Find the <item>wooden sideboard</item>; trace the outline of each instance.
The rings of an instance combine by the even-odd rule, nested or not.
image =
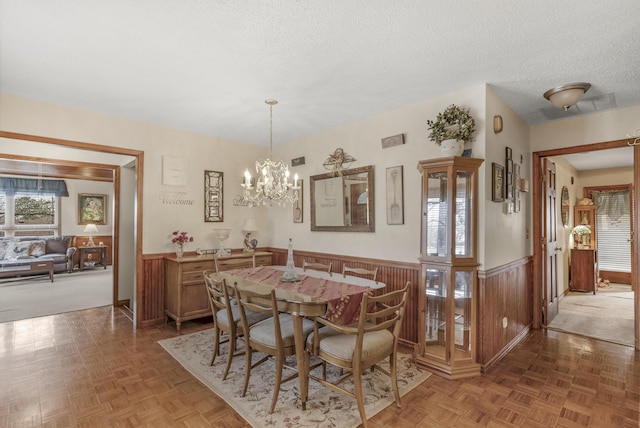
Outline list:
[[[203,271],[216,271],[215,256],[211,255],[195,256],[186,256],[179,258],[175,256],[165,256],[164,260],[165,268],[165,322],[170,318],[175,319],[177,331],[179,330],[182,322],[211,315],[211,311],[204,284]],[[217,259],[225,263],[219,263],[221,271],[237,268],[252,267],[252,255],[256,254],[256,266],[272,264],[272,252],[257,252],[253,253],[235,253],[228,256],[223,256]]]
[[[590,291],[596,294],[598,278],[597,257],[597,251],[594,249],[571,249],[571,271],[570,290],[573,291]]]

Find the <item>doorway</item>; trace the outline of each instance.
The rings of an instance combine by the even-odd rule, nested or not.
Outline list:
[[[540,328],[546,325],[544,309],[547,303],[547,298],[544,279],[546,274],[545,256],[546,252],[545,244],[546,238],[543,203],[544,189],[542,180],[533,179],[533,231],[534,243],[541,243],[534,246],[533,273],[534,294],[533,298],[534,310],[534,317],[533,328]],[[625,156],[633,160],[633,182],[638,184],[640,175],[639,169],[640,147],[629,148],[628,139],[609,142],[537,152],[533,153],[533,177],[543,177],[543,159],[553,156],[560,156],[614,149],[626,148],[627,152]],[[640,299],[636,291],[633,300],[633,341],[635,349],[640,349],[640,341],[639,337],[640,327],[639,317],[640,313]],[[630,236],[632,251],[632,266],[631,281],[637,288],[639,272],[635,267],[640,265],[638,258],[638,242],[633,241],[633,235]],[[637,208],[632,214],[632,231],[637,229],[639,216]],[[634,186],[633,196],[637,201],[639,191],[638,186]],[[600,152],[601,156],[607,152]]]
[[[132,218],[130,228],[134,232],[123,236],[120,225],[120,208],[119,204],[114,204],[113,248],[114,301],[115,306],[122,303],[118,298],[119,292],[117,287],[120,274],[120,256],[121,236],[131,237],[131,241],[126,245],[133,249],[134,260],[133,265],[133,299],[130,303],[130,307],[133,311],[132,315],[134,327],[140,325],[142,315],[137,309],[137,302],[141,300],[142,287],[136,287],[143,282],[141,257],[142,253],[142,198],[143,192],[142,183],[144,160],[144,155],[142,151],[117,147],[98,145],[89,143],[38,136],[0,131],[0,137],[21,142],[30,142],[44,145],[46,153],[58,152],[65,153],[66,157],[76,159],[94,159],[98,157],[116,160],[133,159],[128,165],[122,165],[128,161],[122,162],[114,161],[110,163],[121,166],[114,169],[116,180],[120,180],[121,169],[131,170],[130,178],[133,188],[132,194],[133,198],[130,205]],[[120,191],[117,185],[114,194],[114,201],[120,201]]]

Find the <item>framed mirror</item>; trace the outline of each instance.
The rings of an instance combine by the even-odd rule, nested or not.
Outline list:
[[[375,232],[374,203],[374,167],[371,165],[363,167],[343,170],[341,176],[336,176],[331,173],[323,174],[310,177],[310,197],[311,231],[337,231],[360,232]]]
[[[569,197],[568,188],[564,185],[561,191],[561,219],[563,227],[565,228],[569,226]]]

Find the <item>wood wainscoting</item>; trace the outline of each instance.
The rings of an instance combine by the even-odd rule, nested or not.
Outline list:
[[[415,263],[405,263],[374,259],[370,259],[296,250],[294,254],[294,264],[301,267],[303,258],[313,262],[332,263],[332,270],[341,275],[343,264],[370,269],[378,268],[378,280],[386,284],[385,290],[389,291],[403,288],[408,280],[412,283],[400,340],[412,347],[417,342],[418,298],[417,291],[418,285],[419,265]],[[164,254],[143,255],[143,282],[142,298],[136,309],[141,312],[141,321],[139,327],[143,327],[164,322]],[[272,264],[277,265],[286,265],[287,257],[287,249],[273,248],[260,248],[259,251],[273,252]]]
[[[487,271],[479,271],[478,326],[478,360],[484,372],[501,358],[528,332],[532,322],[532,259],[528,257]],[[408,280],[412,283],[400,337],[403,344],[413,347],[418,342],[418,286],[419,264],[399,262],[296,250],[294,254],[294,264],[302,267],[302,259],[326,264],[331,263],[334,275],[341,275],[343,264],[370,269],[378,268],[378,279],[386,285],[385,291],[401,289]],[[164,254],[143,255],[143,282],[142,299],[138,303],[137,310],[141,312],[141,321],[137,327],[144,327],[164,322]],[[286,265],[287,249],[277,248],[262,248],[258,250],[272,252],[273,265]],[[503,320],[506,316],[507,326],[503,328]]]
[[[165,274],[164,263],[164,254],[156,254],[152,255],[143,255],[143,289],[141,294],[142,298],[137,305],[137,310],[141,312],[140,323],[137,327],[144,327],[159,323],[164,322],[165,318],[164,306],[164,278]]]
[[[513,348],[530,329],[533,318],[533,302],[532,257],[527,257],[493,269],[478,272],[479,281],[478,318],[478,361],[481,365],[482,373],[487,370]]]
[[[413,347],[418,341],[418,285],[420,268],[418,263],[410,263],[348,256],[344,255],[321,253],[295,250],[294,255],[294,266],[302,266],[303,260],[314,263],[332,264],[332,271],[334,275],[342,275],[342,268],[345,263],[351,267],[357,267],[371,270],[378,268],[377,280],[386,284],[385,292],[402,289],[407,281],[411,282],[403,325],[400,335],[401,342]],[[273,253],[273,265],[286,265],[287,259],[287,249],[273,248],[266,249]]]

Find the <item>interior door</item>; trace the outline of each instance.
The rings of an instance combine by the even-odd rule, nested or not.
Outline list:
[[[543,324],[548,325],[558,313],[557,255],[557,231],[556,188],[556,172],[555,163],[551,162],[547,158],[543,158],[543,162],[542,169],[544,173],[542,186],[544,199],[543,204],[543,214],[544,220],[542,241],[543,245],[543,300]]]

